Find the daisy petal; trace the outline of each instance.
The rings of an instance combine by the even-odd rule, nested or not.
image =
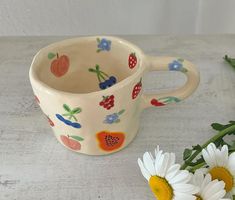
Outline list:
[[[180,165],[179,164],[175,164],[171,166],[168,170],[166,176],[166,178],[168,181],[178,173],[180,169]]]
[[[144,165],[151,175],[156,175],[156,173],[154,165],[154,161],[149,153],[150,152],[145,152],[143,156],[143,159]]]
[[[228,164],[229,169],[234,170],[235,170],[235,152],[234,152],[229,155]]]
[[[194,200],[197,198],[195,196],[188,194],[187,194],[180,192],[176,192],[174,193],[175,197],[174,195],[174,200]]]
[[[224,186],[225,186],[224,182],[215,180],[211,182],[207,185],[209,186],[206,186],[203,192],[204,193],[203,197],[206,199],[208,199],[213,196],[216,195],[216,196],[223,195],[219,197],[221,198],[224,197],[225,193]]]
[[[190,180],[190,176],[188,171],[186,170],[182,170],[171,179],[169,180],[170,184],[185,183],[186,183]]]
[[[225,190],[221,190],[217,192],[216,192],[207,198],[209,200],[221,200],[221,198],[225,196],[226,193]]]
[[[169,157],[169,153],[165,153],[164,156],[161,167],[159,168],[158,175],[161,177],[165,177],[167,170],[169,159],[170,155]]]
[[[142,173],[143,176],[149,181],[149,180],[151,176],[150,174],[146,169],[141,159],[139,157],[138,162],[138,164]]]
[[[180,184],[175,184],[172,186],[175,191],[180,192],[184,192],[190,194],[195,194],[200,191],[199,190],[199,189],[193,185],[191,184],[186,184],[182,183],[184,184],[178,183]]]

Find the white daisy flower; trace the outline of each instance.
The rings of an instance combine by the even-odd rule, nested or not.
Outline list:
[[[229,146],[225,145],[220,149],[222,150],[217,149],[214,143],[210,143],[207,147],[207,148],[202,150],[202,154],[205,161],[209,167],[208,172],[212,177],[212,180],[218,179],[224,181],[225,185],[225,189],[228,194],[233,195],[235,194],[235,152],[231,153],[233,154],[228,155],[228,147]]]
[[[203,175],[205,174],[201,171],[203,170],[197,170],[194,174],[191,181],[192,184],[199,187],[200,189],[198,193],[196,195],[197,199],[195,200],[229,200],[222,197],[224,197],[226,193],[226,192],[224,188],[225,187],[225,183],[223,181],[213,180],[212,179],[210,174],[206,174],[206,176]]]
[[[159,200],[194,200],[197,198],[192,194],[196,194],[198,192],[198,188],[189,183],[191,177],[190,173],[186,170],[180,170],[180,165],[175,163],[175,153],[165,153],[161,150],[159,150],[159,145],[155,151],[155,158],[148,152],[144,153],[143,158],[143,162],[139,157],[138,162],[139,166],[143,175],[148,181],[151,189],[155,196]]]

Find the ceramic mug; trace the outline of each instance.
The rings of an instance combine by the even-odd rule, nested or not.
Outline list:
[[[197,87],[199,82],[199,73],[193,64],[181,58],[169,57],[153,57],[145,55],[139,48],[129,42],[119,38],[111,37],[98,36],[96,37],[84,37],[66,40],[52,44],[42,49],[37,53],[32,62],[29,75],[35,98],[48,119],[56,137],[60,143],[69,149],[76,152],[92,155],[100,155],[113,153],[127,146],[134,138],[138,130],[141,111],[145,108],[163,106],[173,103],[179,102],[192,94]],[[151,71],[174,71],[181,72],[187,76],[187,81],[184,86],[171,92],[156,94],[142,94],[143,89],[142,84],[142,78],[145,73]]]

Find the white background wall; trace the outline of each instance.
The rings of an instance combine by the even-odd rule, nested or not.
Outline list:
[[[217,33],[235,33],[235,0],[0,0],[0,35],[56,35],[111,34],[168,34]]]

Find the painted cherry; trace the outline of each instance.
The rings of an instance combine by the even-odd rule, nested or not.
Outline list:
[[[47,116],[48,121],[51,127],[52,126],[53,128],[54,124],[53,121]]]
[[[132,93],[132,99],[135,99],[138,95],[140,92],[142,88],[142,84],[141,79],[140,80],[134,87]]]
[[[81,144],[79,142],[74,140],[70,138],[70,136],[61,135],[60,138],[64,145],[73,150],[80,150],[81,148]]]
[[[60,77],[66,74],[69,68],[69,60],[68,56],[65,55],[59,56],[58,52],[57,55],[56,53],[57,58],[53,60],[51,64],[51,68],[50,68],[52,73],[57,77]]]
[[[160,102],[156,99],[152,99],[151,102],[152,105],[155,106],[164,106],[165,104],[161,102]]]

